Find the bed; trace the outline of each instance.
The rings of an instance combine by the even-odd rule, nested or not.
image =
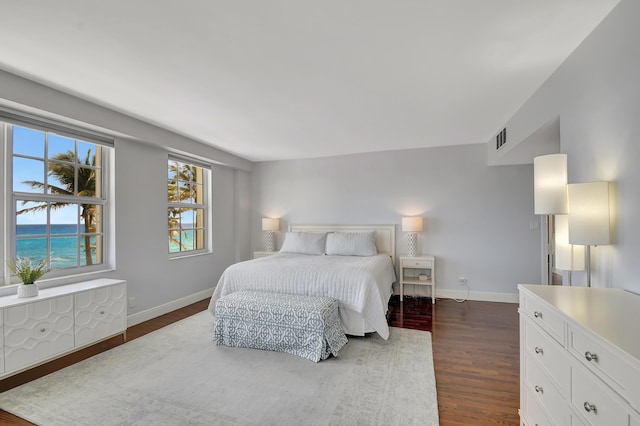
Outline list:
[[[281,251],[271,256],[237,263],[228,267],[222,275],[215,289],[209,305],[210,312],[214,314],[216,301],[220,298],[241,290],[263,291],[331,297],[338,300],[340,318],[346,334],[362,336],[367,333],[376,332],[386,340],[389,335],[386,314],[395,276],[395,225],[290,225]],[[373,247],[364,253],[361,242],[372,239]],[[296,245],[294,239],[306,239],[310,240]],[[356,249],[354,253],[352,241],[356,241]]]

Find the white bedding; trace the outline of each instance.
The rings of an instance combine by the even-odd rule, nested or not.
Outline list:
[[[235,264],[227,268],[221,277],[211,299],[209,310],[213,314],[215,310],[215,302],[220,298],[240,290],[269,291],[294,294],[331,297],[338,300],[340,308],[350,310],[362,315],[367,324],[383,338],[387,340],[389,333],[386,317],[392,284],[395,280],[395,273],[390,256],[381,254],[367,257],[344,256],[307,255],[287,253],[278,253],[274,255]]]

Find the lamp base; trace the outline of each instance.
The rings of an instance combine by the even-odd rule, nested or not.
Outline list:
[[[267,251],[271,252],[275,251],[275,240],[274,233],[270,231],[267,233],[266,247]]]
[[[410,232],[407,237],[408,245],[408,256],[413,257],[415,257],[417,253],[417,233],[415,232]]]

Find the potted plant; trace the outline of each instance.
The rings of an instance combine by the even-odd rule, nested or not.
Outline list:
[[[38,295],[39,290],[36,281],[45,274],[50,271],[49,264],[49,257],[44,258],[40,263],[36,265],[27,257],[22,258],[17,257],[15,262],[7,262],[8,266],[13,273],[21,279],[22,283],[17,286],[17,297],[33,297]]]

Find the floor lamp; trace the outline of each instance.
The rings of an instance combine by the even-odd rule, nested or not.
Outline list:
[[[572,286],[572,271],[580,271],[585,269],[585,246],[569,244],[568,215],[563,214],[555,215],[554,245],[555,243],[555,267],[558,269],[568,271],[569,281],[569,286]]]
[[[547,231],[551,222],[551,215],[565,214],[568,212],[567,199],[567,154],[551,154],[540,156],[534,158],[534,214],[546,215]],[[551,284],[552,280],[552,266],[550,262],[550,250],[546,248],[546,276],[547,284]],[[547,248],[554,242],[548,241]]]
[[[569,214],[568,220],[569,240],[571,244],[585,245],[585,263],[587,278],[587,287],[591,287],[591,259],[590,246],[607,245],[611,243],[611,227],[609,193],[609,182],[591,182],[587,183],[568,184],[568,192]]]

